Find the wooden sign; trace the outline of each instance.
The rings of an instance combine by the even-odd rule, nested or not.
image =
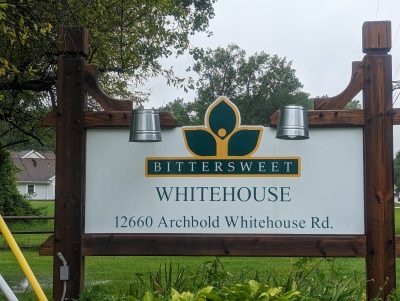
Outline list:
[[[274,138],[274,129],[241,125],[239,113],[227,100],[211,105],[204,126],[163,131],[164,142],[157,144],[129,144],[127,128],[130,123],[132,102],[117,101],[104,94],[98,84],[95,66],[86,63],[88,32],[80,28],[63,29],[60,35],[57,82],[57,110],[47,118],[46,123],[57,127],[57,149],[55,223],[55,234],[42,248],[54,255],[53,300],[61,300],[65,283],[59,279],[61,263],[56,253],[61,252],[71,268],[64,297],[77,300],[84,284],[84,256],[102,255],[199,255],[240,256],[357,256],[366,258],[366,283],[368,300],[381,295],[384,300],[396,286],[396,274],[393,191],[393,123],[399,123],[400,112],[392,107],[392,82],[390,22],[366,22],[363,27],[363,48],[365,55],[362,61],[354,62],[350,83],[340,95],[315,101],[315,111],[309,112],[309,125],[331,129],[312,129],[310,141],[279,142]],[[363,90],[363,110],[347,111],[342,109]],[[87,112],[86,91],[103,107],[104,112]],[[161,113],[161,120],[163,129],[175,127],[176,121],[169,113]],[[274,125],[277,119],[276,113],[269,124]]]

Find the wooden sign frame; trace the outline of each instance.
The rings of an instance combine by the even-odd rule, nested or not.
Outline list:
[[[40,254],[54,256],[53,275],[53,299],[60,300],[64,286],[59,276],[59,270],[62,263],[56,254],[61,251],[70,266],[70,279],[67,284],[66,299],[78,298],[84,284],[84,256],[121,255],[207,255],[230,256],[303,256],[336,257],[366,257],[367,280],[372,280],[366,282],[368,299],[378,296],[386,297],[395,287],[396,280],[393,190],[393,124],[400,124],[400,111],[392,108],[392,74],[391,57],[388,53],[391,48],[391,36],[390,21],[378,22],[366,22],[363,26],[363,51],[365,55],[362,61],[353,63],[352,76],[349,84],[343,92],[334,97],[315,100],[315,110],[308,113],[310,127],[349,127],[356,126],[364,128],[365,235],[202,235],[142,234],[84,234],[85,180],[85,151],[86,129],[100,127],[130,127],[132,101],[113,100],[101,90],[97,81],[96,65],[87,64],[85,59],[88,54],[88,31],[81,28],[69,28],[60,30],[57,84],[58,107],[56,112],[49,114],[44,122],[48,126],[57,126],[56,171],[55,234],[41,246]],[[363,91],[363,110],[343,110],[346,104],[361,91]],[[161,127],[166,128],[176,127],[176,121],[170,113],[161,112]],[[87,112],[87,94],[97,101],[105,111]],[[271,126],[276,125],[277,116],[276,112],[271,119]]]

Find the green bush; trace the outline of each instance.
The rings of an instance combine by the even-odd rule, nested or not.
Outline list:
[[[19,193],[17,186],[16,177],[17,169],[14,165],[9,152],[4,149],[0,149],[0,214],[4,216],[29,215],[40,215],[40,210],[33,208],[25,197]]]
[[[207,261],[193,272],[183,267],[174,268],[172,262],[161,267],[155,272],[149,272],[147,276],[142,274],[136,275],[137,279],[126,289],[121,289],[117,297],[107,292],[104,286],[97,286],[89,287],[81,297],[81,301],[103,300],[162,301],[276,301],[361,301],[366,299],[365,292],[365,278],[356,273],[352,275],[344,274],[340,267],[335,259],[325,259],[303,258],[296,261],[289,273],[272,272],[268,275],[262,275],[255,270],[253,275],[246,275],[255,279],[246,279],[242,274],[236,275],[226,271],[220,260],[216,259]],[[394,292],[389,300],[394,301],[400,301],[399,293]]]
[[[254,280],[251,280],[243,284],[235,284],[229,287],[218,288],[211,286],[204,287],[194,292],[186,291],[179,292],[172,288],[169,294],[165,295],[161,295],[157,292],[145,292],[142,297],[140,297],[129,295],[124,295],[117,297],[113,297],[107,294],[107,293],[102,286],[94,286],[81,295],[79,301],[92,301],[96,300],[111,301],[115,300],[146,301],[257,301],[295,301],[300,292],[292,290],[288,291],[283,291],[282,287],[271,287],[267,285],[264,285]]]

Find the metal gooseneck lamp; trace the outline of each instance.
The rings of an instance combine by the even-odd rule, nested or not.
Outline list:
[[[129,142],[161,142],[161,132],[159,112],[153,109],[133,109],[132,112],[132,117],[130,131],[130,135]]]
[[[309,139],[308,120],[307,110],[303,106],[297,105],[288,105],[286,106],[282,106],[280,109],[278,124],[277,129],[276,138],[286,140],[300,140]]]

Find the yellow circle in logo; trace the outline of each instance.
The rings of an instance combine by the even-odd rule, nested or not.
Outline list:
[[[222,128],[218,130],[218,134],[220,137],[224,137],[226,134],[226,130],[223,128]]]

